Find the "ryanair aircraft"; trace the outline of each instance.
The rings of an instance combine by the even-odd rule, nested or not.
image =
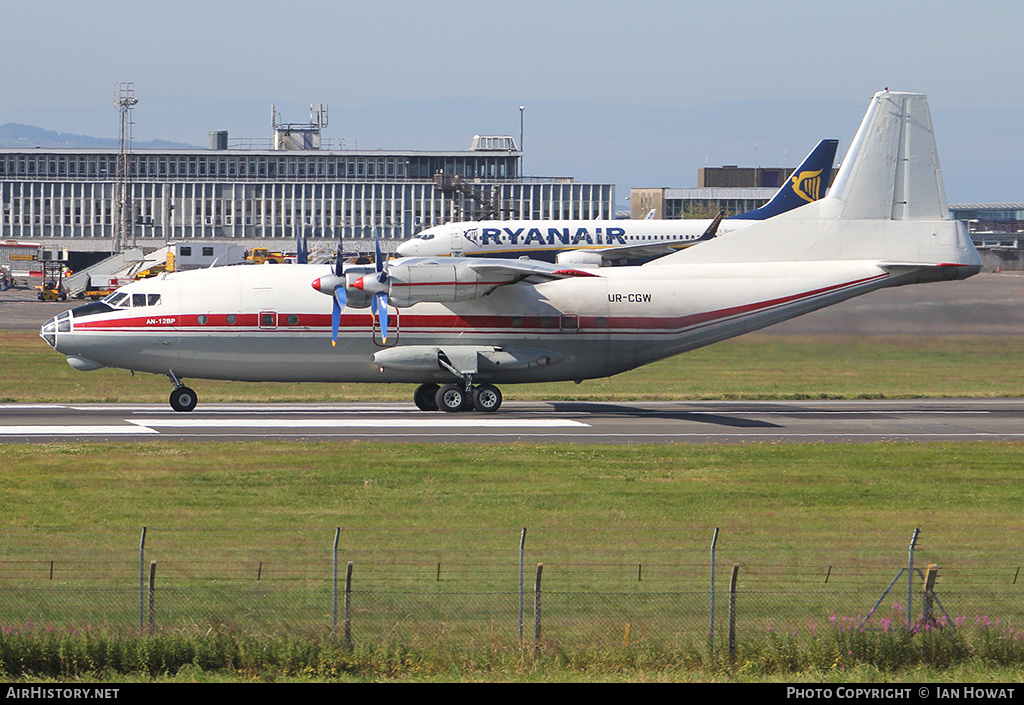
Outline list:
[[[398,247],[397,254],[404,257],[424,256],[481,257],[514,258],[523,257],[562,264],[598,266],[627,261],[637,264],[686,248],[820,199],[827,190],[838,141],[830,139],[821,141],[768,203],[755,210],[716,222],[702,219],[665,220],[589,220],[475,221],[451,223],[427,229]]]

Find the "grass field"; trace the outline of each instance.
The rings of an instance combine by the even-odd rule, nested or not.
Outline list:
[[[823,582],[874,599],[903,565],[912,530],[921,528],[918,564],[939,563],[943,595],[973,620],[981,608],[953,595],[996,596],[986,616],[1019,630],[1023,624],[1018,567],[1024,496],[1019,480],[1024,445],[1003,443],[838,445],[624,446],[325,443],[159,443],[0,445],[0,582],[8,594],[15,588],[138,586],[140,528],[147,527],[148,559],[159,561],[162,584],[186,590],[209,584],[249,586],[259,570],[265,585],[294,585],[328,573],[334,531],[342,528],[340,561],[353,561],[362,588],[386,593],[438,589],[443,580],[458,580],[462,590],[491,591],[515,586],[520,535],[527,528],[527,563],[543,563],[548,586],[571,595],[644,594],[704,587],[712,531],[720,529],[719,579],[724,585],[733,562],[741,565],[743,590],[784,594],[785,611],[806,606],[791,596],[819,591]],[[747,642],[739,662],[722,662],[693,651],[656,649],[637,636],[625,647],[622,620],[611,626],[615,647],[551,649],[536,658],[479,647],[456,650],[384,646],[342,655],[328,642],[257,641],[231,631],[180,643],[114,641],[152,656],[164,647],[193,660],[135,661],[106,677],[247,677],[480,680],[734,680],[771,678],[818,681],[923,680],[1020,681],[1024,647],[985,629],[936,648],[892,639],[857,645],[839,632],[817,639],[802,629],[798,640]],[[1024,339],[1017,337],[808,338],[748,336],[602,381],[505,388],[508,399],[585,399],[957,397],[1024,396]],[[0,333],[2,401],[164,401],[171,386],[165,378],[115,371],[77,372],[32,333]],[[410,386],[266,385],[195,381],[204,401],[409,399]],[[0,638],[0,654],[40,651],[36,672],[48,653],[86,652],[90,641],[61,641],[10,622]],[[228,651],[250,649],[248,665],[201,658],[195,650]],[[289,649],[290,666],[271,658],[272,646]],[[294,656],[302,648],[314,653],[311,664]]]

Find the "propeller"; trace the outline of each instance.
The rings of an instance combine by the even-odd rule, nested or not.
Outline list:
[[[379,240],[375,240],[375,266],[376,272],[375,276],[366,275],[361,277],[352,284],[353,288],[363,291],[370,296],[370,305],[372,314],[378,317],[383,343],[387,342],[389,316],[388,311],[388,301],[389,277],[379,244]]]
[[[312,282],[312,287],[318,291],[332,296],[332,346],[336,346],[342,312],[349,303],[349,288],[364,293],[360,295],[355,295],[354,304],[359,309],[369,304],[372,314],[378,318],[383,341],[387,342],[389,324],[388,303],[389,275],[377,241],[375,272],[367,267],[353,266],[346,272],[340,243],[333,273],[319,278]]]
[[[388,313],[388,298],[386,292],[377,292],[371,300],[371,312],[378,316],[379,320],[382,337],[382,342],[387,343]]]
[[[371,301],[371,312],[378,315],[382,337],[382,342],[386,344],[387,340],[388,314],[388,297],[387,288],[386,288],[375,293]],[[379,230],[375,230],[375,261],[378,274],[377,278],[379,284],[387,287],[388,276],[386,269],[385,262],[382,257],[379,240]]]
[[[332,347],[336,346],[340,322],[341,314],[347,303],[347,290],[346,281],[343,269],[343,261],[341,244],[339,243],[335,266],[334,274],[338,281],[333,290],[332,321]]]

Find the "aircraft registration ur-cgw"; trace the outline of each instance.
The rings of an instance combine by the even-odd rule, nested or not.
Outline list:
[[[124,286],[105,299],[64,312],[42,325],[41,336],[76,369],[119,368],[168,376],[173,386],[169,402],[176,411],[191,411],[198,397],[184,380],[203,379],[289,382],[352,382],[419,383],[413,398],[420,410],[495,412],[503,400],[498,385],[602,378],[771,325],[885,287],[967,278],[981,270],[981,260],[963,223],[950,220],[926,95],[884,91],[875,94],[830,191],[824,198],[638,266],[584,267],[519,259],[408,257],[370,264],[231,266],[164,274]]]

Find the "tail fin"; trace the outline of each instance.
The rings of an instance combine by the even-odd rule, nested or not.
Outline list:
[[[757,209],[731,217],[735,220],[763,220],[793,209],[824,197],[830,181],[838,140],[832,139],[824,139],[816,146],[768,203]]]
[[[823,269],[840,262],[865,261],[890,274],[887,285],[924,281],[926,277],[950,279],[967,277],[981,270],[981,259],[963,223],[950,219],[938,160],[927,98],[922,94],[879,92],[874,96],[829,193],[824,198],[693,247],[655,260],[646,266],[677,263],[726,264],[761,262],[821,262]]]
[[[876,93],[832,187],[828,200],[829,215],[846,219],[921,220],[947,220],[949,215],[934,137],[927,95],[907,93],[891,93],[887,90]]]

